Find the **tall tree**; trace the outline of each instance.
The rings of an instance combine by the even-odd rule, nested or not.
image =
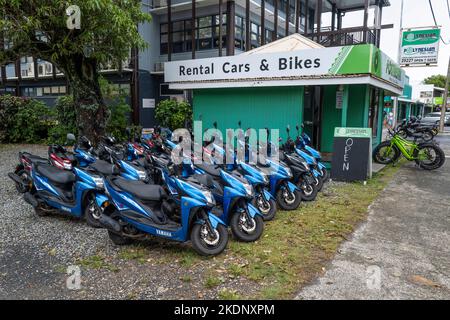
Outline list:
[[[138,32],[138,24],[151,20],[150,15],[141,11],[141,1],[134,0],[0,0],[0,35],[5,41],[6,46],[4,50],[0,50],[0,65],[14,62],[21,57],[32,56],[51,62],[66,76],[74,98],[79,132],[95,141],[104,133],[108,112],[99,86],[99,71],[102,64],[111,64],[117,68],[121,67],[121,62],[129,57],[132,48],[144,49],[147,45]]]
[[[432,84],[436,86],[436,87],[445,88],[446,78],[446,76],[442,75],[434,75],[424,79],[424,84]]]

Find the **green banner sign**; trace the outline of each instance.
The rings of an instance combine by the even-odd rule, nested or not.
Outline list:
[[[340,127],[336,127],[335,130],[334,137],[353,138],[371,138],[372,136],[372,129],[370,128],[360,128]]]
[[[437,64],[438,60],[439,44],[441,31],[437,28],[432,29],[412,30],[403,31],[402,35],[401,52],[401,65],[433,64]]]

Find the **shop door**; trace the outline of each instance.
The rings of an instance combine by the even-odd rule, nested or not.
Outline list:
[[[322,88],[319,86],[305,86],[304,105],[304,129],[307,134],[312,138],[313,147],[319,149],[320,147],[319,143],[320,139],[320,134],[321,104],[321,100]]]

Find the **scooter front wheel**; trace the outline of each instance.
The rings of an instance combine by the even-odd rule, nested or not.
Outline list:
[[[259,239],[263,233],[264,225],[264,221],[262,217],[258,215],[256,215],[253,217],[248,216],[246,212],[237,212],[230,218],[230,225],[233,236],[238,240],[244,242],[253,242]]]
[[[300,206],[301,200],[301,191],[297,190],[296,190],[292,192],[288,192],[285,188],[280,188],[277,192],[276,196],[277,202],[281,209],[291,211],[291,210],[295,210]]]
[[[313,201],[316,199],[318,192],[317,188],[313,185],[307,183],[303,183],[305,184],[301,186],[300,187],[302,191],[302,195],[301,196],[304,201],[309,201],[307,202]]]
[[[88,197],[87,204],[86,202],[84,213],[84,217],[88,225],[94,228],[99,228],[102,226],[101,225],[98,220],[100,218],[101,212],[99,212],[99,209],[95,202],[95,195],[91,193]]]
[[[211,234],[206,224],[196,224],[192,227],[191,234],[191,240],[194,250],[199,254],[205,256],[210,256],[217,255],[224,251],[227,245],[228,241],[228,231],[226,227],[220,224],[214,229],[214,234]]]
[[[275,200],[273,199],[266,200],[262,194],[257,195],[252,202],[252,204],[261,212],[264,221],[270,221],[274,219],[277,211],[277,206]]]

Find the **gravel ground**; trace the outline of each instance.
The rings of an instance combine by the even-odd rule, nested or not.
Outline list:
[[[220,271],[221,266],[215,265],[214,259],[203,259],[199,262],[191,263],[189,257],[195,254],[189,245],[166,241],[150,240],[140,244],[120,248],[113,245],[109,239],[106,230],[90,228],[82,221],[55,213],[46,217],[37,217],[30,205],[25,202],[15,189],[13,182],[7,177],[7,173],[13,170],[17,162],[17,151],[25,150],[37,155],[46,156],[46,147],[33,145],[0,145],[0,214],[2,223],[0,225],[0,299],[196,299],[200,298],[209,299],[220,297],[219,292],[225,288],[233,289],[236,293],[250,295],[258,289],[258,285],[243,278],[225,274],[220,284],[211,286],[204,283],[211,266]],[[66,283],[68,279],[67,268],[73,265],[80,267],[81,273],[81,288],[77,290],[68,290]]]

